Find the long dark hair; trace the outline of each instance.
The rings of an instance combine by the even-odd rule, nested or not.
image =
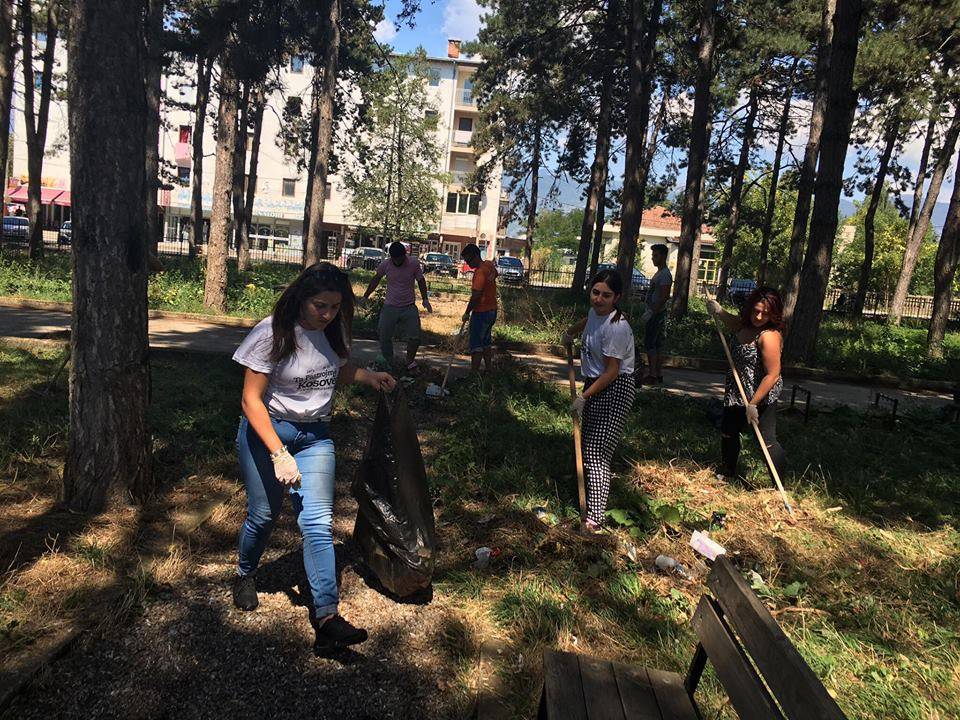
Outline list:
[[[303,303],[322,292],[337,292],[341,294],[341,307],[334,319],[324,329],[324,333],[332,348],[340,358],[348,358],[354,311],[355,297],[347,274],[328,262],[320,262],[306,268],[283,292],[274,307],[272,317],[273,343],[270,358],[275,362],[280,362],[290,356],[297,348],[295,328],[301,314]]]
[[[613,291],[615,295],[622,296],[623,292],[623,281],[621,275],[616,269],[610,268],[601,270],[594,275],[588,285],[590,292],[596,284],[601,282],[607,285]],[[617,303],[614,304],[615,312],[611,322],[618,322],[623,318],[622,313]]]
[[[768,286],[762,286],[755,289],[746,299],[740,309],[739,317],[745,327],[752,327],[750,317],[754,306],[760,302],[764,304],[770,319],[763,329],[773,329],[785,334],[786,327],[783,317],[783,301],[779,293],[775,288]]]

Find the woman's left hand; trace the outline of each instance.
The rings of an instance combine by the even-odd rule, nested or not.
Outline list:
[[[386,372],[369,372],[368,384],[376,390],[382,390],[388,392],[392,392],[396,386],[396,380],[393,376]]]

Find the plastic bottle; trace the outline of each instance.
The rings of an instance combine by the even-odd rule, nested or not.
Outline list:
[[[690,580],[690,575],[684,566],[671,557],[660,554],[655,560],[655,564],[658,569],[665,573],[674,573],[684,579]]]

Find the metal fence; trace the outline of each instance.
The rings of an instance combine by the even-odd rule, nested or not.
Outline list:
[[[824,309],[843,315],[852,313],[856,292],[851,290],[840,288],[834,288],[829,290],[825,299]],[[908,295],[905,301],[902,316],[909,319],[928,320],[932,317],[934,299],[930,296]],[[865,316],[884,317],[889,313],[892,297],[888,293],[868,292],[865,296],[864,308],[863,312]],[[949,320],[953,322],[960,321],[960,297],[951,302]]]

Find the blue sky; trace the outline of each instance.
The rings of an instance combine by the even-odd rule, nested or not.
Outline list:
[[[482,22],[481,17],[482,9],[475,0],[423,0],[422,8],[415,20],[415,27],[397,26],[396,19],[402,4],[395,0],[387,0],[386,5],[386,20],[378,26],[375,34],[380,41],[390,43],[397,51],[404,52],[423,46],[429,55],[444,57],[447,51],[447,38],[457,38],[465,41],[474,40]],[[581,194],[582,188],[578,185],[568,182],[562,185],[555,204],[565,209],[582,206]],[[941,205],[934,217],[934,224],[939,232],[951,192],[955,165],[952,165],[938,199]],[[907,146],[901,162],[915,171],[919,159],[920,143],[919,139]],[[851,176],[854,172],[855,153],[852,147],[847,155],[846,175]],[[623,171],[622,154],[620,160],[611,170],[619,187]],[[804,138],[794,138],[795,154],[802,155]],[[765,147],[761,153],[765,161],[771,161],[773,147]],[[552,178],[543,175],[541,182],[549,184]],[[858,192],[853,199],[858,200],[862,198],[862,193]],[[682,172],[679,182],[683,181]]]

